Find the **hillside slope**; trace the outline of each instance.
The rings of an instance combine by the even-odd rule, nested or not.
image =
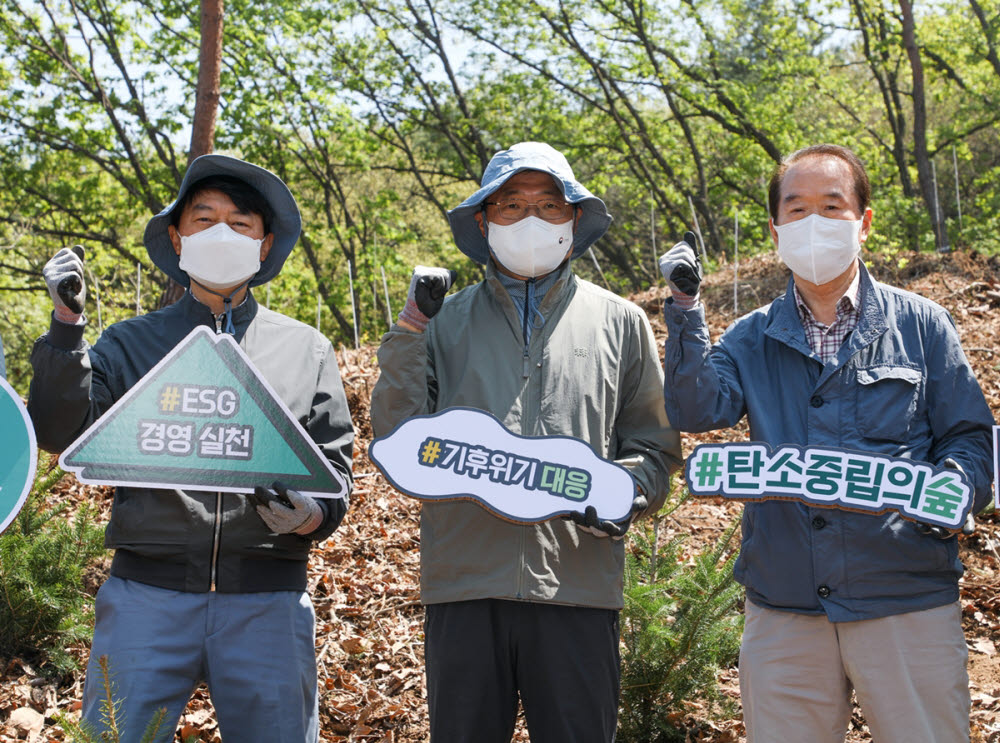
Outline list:
[[[340,364],[358,435],[355,457],[356,489],[350,513],[338,533],[314,551],[310,564],[310,585],[316,609],[323,742],[352,741],[417,742],[427,738],[422,655],[422,617],[417,586],[419,565],[418,503],[390,489],[364,454],[372,435],[367,406],[378,373],[374,347],[340,353]],[[1000,318],[1000,286],[997,260],[975,256],[918,254],[877,261],[870,268],[876,277],[934,299],[951,311],[994,414],[1000,413],[1000,351],[996,344]],[[972,681],[974,741],[1000,741],[1000,657],[997,646],[1000,627],[1000,520],[992,515],[982,518],[975,535],[962,539],[962,555],[967,567],[962,593]],[[54,682],[45,678],[25,659],[13,658],[0,667],[0,740],[64,740],[51,717],[56,710],[78,711],[82,680],[79,674]],[[712,543],[739,512],[739,505],[707,501],[687,503],[668,520],[663,540],[677,533],[689,534],[688,551],[695,552]],[[784,291],[787,273],[773,255],[740,263],[737,290],[741,313],[763,304]],[[719,676],[724,692],[736,704],[730,716],[718,720],[694,701],[686,718],[692,741],[742,741],[736,669],[726,669]],[[733,319],[733,266],[724,267],[707,278],[703,294],[714,339]],[[182,720],[185,730],[205,742],[219,740],[207,693],[200,689]],[[102,503],[106,518],[110,499],[106,489],[83,488],[68,476],[53,493],[53,499],[88,499]],[[661,286],[632,298],[647,312],[661,342],[665,331],[660,311],[666,290]],[[745,425],[736,430],[684,437],[685,454],[697,443],[746,437]],[[850,741],[870,740],[860,714],[855,716]],[[18,729],[8,723],[13,711],[36,724]],[[94,591],[107,564],[96,566],[87,590]],[[528,739],[519,727],[518,740]],[[76,651],[84,659],[86,647]]]

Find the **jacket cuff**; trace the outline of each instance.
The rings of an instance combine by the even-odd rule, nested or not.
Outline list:
[[[694,308],[700,303],[700,293],[696,292],[693,296],[671,289],[671,296],[666,298],[665,304],[675,305],[678,309],[686,311]]]
[[[703,303],[699,302],[689,309],[680,307],[677,303],[673,302],[671,296],[665,300],[663,314],[666,325],[671,334],[680,333],[685,327],[700,327],[705,325],[705,309]]]
[[[417,306],[414,300],[408,299],[403,309],[398,316],[397,325],[405,324],[410,326],[417,332],[424,332],[430,320]]]
[[[73,325],[61,322],[52,315],[50,323],[50,327],[46,339],[49,344],[57,349],[65,351],[74,351],[83,347],[83,338],[86,322]]]
[[[319,526],[313,532],[302,534],[303,537],[317,542],[321,542],[330,536],[341,523],[348,508],[348,497],[342,498],[318,498],[314,501],[319,505],[323,513],[323,518]]]

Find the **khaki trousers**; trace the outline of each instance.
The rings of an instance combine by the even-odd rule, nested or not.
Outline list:
[[[959,603],[872,620],[832,623],[825,617],[770,610],[748,602],[739,666],[741,694],[748,743],[843,743],[851,713],[850,694],[853,687],[875,743],[959,743],[969,740],[970,697],[967,668],[967,650],[961,624],[961,611]]]

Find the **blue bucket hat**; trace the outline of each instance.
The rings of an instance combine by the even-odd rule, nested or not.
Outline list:
[[[216,154],[208,154],[196,158],[187,169],[180,187],[177,199],[148,222],[144,234],[144,244],[153,263],[182,286],[189,286],[189,277],[179,267],[179,257],[175,252],[167,231],[174,210],[178,208],[191,186],[203,178],[220,175],[231,176],[243,181],[258,191],[269,205],[273,213],[269,230],[274,236],[272,247],[258,272],[248,284],[253,286],[262,285],[276,276],[295,245],[301,230],[301,217],[294,198],[282,180],[268,170],[235,158]]]
[[[580,255],[606,232],[612,220],[603,201],[595,196],[576,179],[566,158],[548,144],[537,142],[522,142],[496,153],[489,162],[482,177],[481,188],[447,215],[456,244],[462,252],[478,263],[486,264],[490,255],[488,243],[475,219],[475,214],[481,211],[485,199],[495,192],[512,176],[526,170],[537,170],[551,175],[559,186],[567,202],[579,206],[582,210],[574,235],[573,259]]]

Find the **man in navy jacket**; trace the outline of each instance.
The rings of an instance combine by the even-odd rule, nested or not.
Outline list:
[[[97,594],[95,631],[84,689],[82,717],[99,735],[106,729],[99,658],[108,657],[114,684],[127,713],[120,739],[137,742],[157,709],[167,710],[156,741],[172,740],[175,726],[197,682],[207,682],[224,740],[238,743],[317,742],[319,725],[313,606],[306,590],[309,549],[336,530],[347,510],[347,499],[315,499],[288,489],[286,503],[257,504],[259,498],[207,489],[166,489],[117,487],[104,543],[115,550],[109,577]],[[92,346],[85,339],[83,256],[63,248],[43,271],[54,305],[49,331],[36,341],[31,360],[34,370],[28,407],[42,448],[61,452],[193,330],[203,326],[232,336],[331,463],[350,484],[354,431],[332,344],[315,329],[257,304],[250,289],[276,277],[300,236],[301,218],[295,199],[278,176],[253,164],[214,153],[191,162],[174,203],[148,221],[143,241],[154,264],[189,290],[172,306],[111,325]],[[58,288],[71,278],[80,294],[68,304]]]
[[[977,510],[989,501],[992,417],[948,313],[930,300],[874,281],[857,255],[871,228],[870,187],[863,165],[852,151],[835,145],[816,145],[791,154],[775,170],[769,190],[770,230],[780,255],[793,274],[784,296],[736,321],[713,347],[697,292],[701,276],[691,247],[681,242],[661,258],[661,268],[672,289],[666,304],[665,400],[668,417],[681,431],[699,432],[731,426],[747,415],[751,439],[771,445],[830,446],[895,456],[963,470],[974,485]],[[741,692],[749,743],[767,741],[842,742],[849,722],[851,689],[855,691],[875,741],[935,742],[969,740],[969,694],[958,585],[962,571],[955,535],[904,520],[895,512],[871,515],[774,500],[746,505],[742,525],[742,549],[734,574],[747,587],[746,622],[740,661]]]

